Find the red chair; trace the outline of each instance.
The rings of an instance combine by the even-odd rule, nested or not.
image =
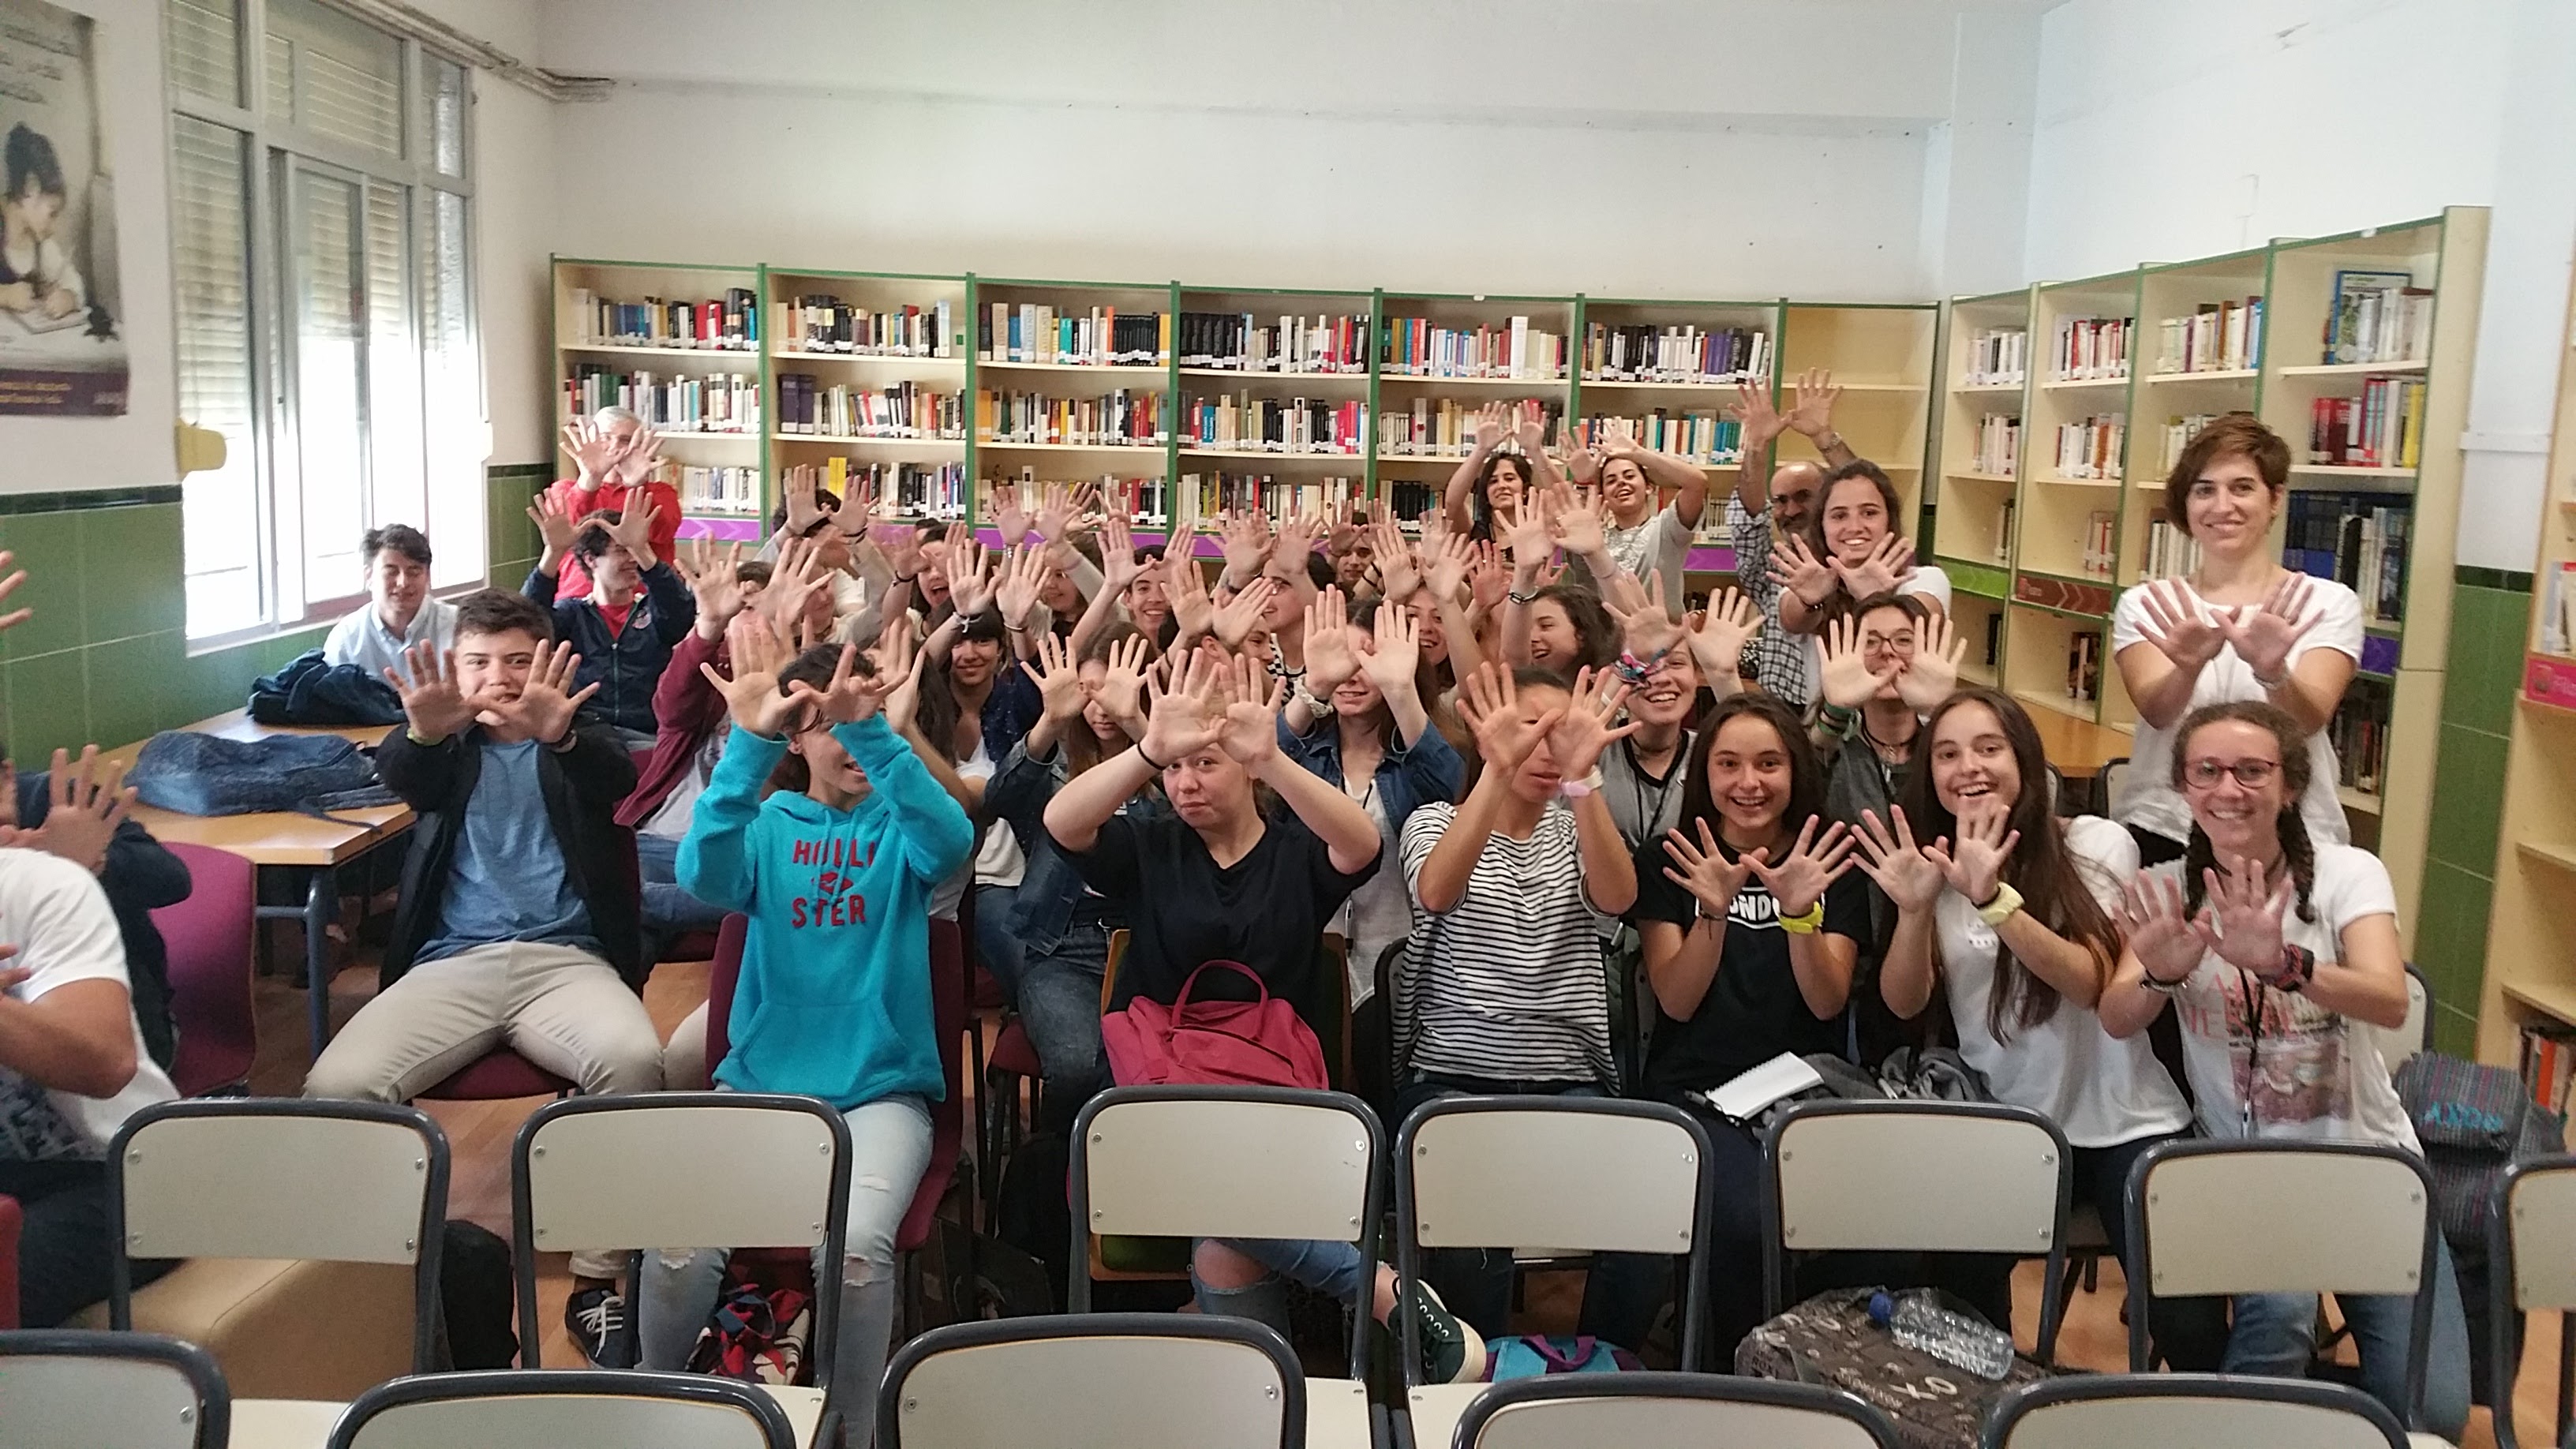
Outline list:
[[[22,1209],[14,1198],[0,1194],[0,1331],[19,1327],[19,1248],[23,1219]]]
[[[178,1039],[171,1075],[180,1094],[192,1097],[229,1088],[246,1089],[256,1050],[253,972],[255,933],[255,866],[245,857],[212,847],[170,842],[164,846],[186,865],[192,878],[191,894],[179,903],[149,912],[167,947],[168,974]]]

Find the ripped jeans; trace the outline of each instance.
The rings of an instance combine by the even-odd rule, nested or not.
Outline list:
[[[864,1104],[843,1113],[851,1138],[852,1179],[847,1219],[837,1345],[830,1375],[830,1399],[853,1425],[874,1425],[876,1394],[888,1354],[895,1313],[894,1241],[931,1156],[932,1128],[929,1104],[919,1095],[901,1095]],[[729,1253],[725,1248],[669,1249],[644,1253],[637,1322],[640,1369],[681,1371],[721,1296]]]

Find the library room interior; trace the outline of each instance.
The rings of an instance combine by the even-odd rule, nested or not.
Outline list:
[[[2576,1448],[2576,7],[2565,0],[950,0],[0,0],[0,759],[0,1449],[699,1449],[1767,1449]]]

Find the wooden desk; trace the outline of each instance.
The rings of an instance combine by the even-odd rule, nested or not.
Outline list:
[[[417,816],[408,805],[399,803],[334,812],[335,820],[288,811],[209,817],[193,816],[137,804],[131,812],[159,840],[219,849],[243,857],[256,866],[301,872],[305,890],[301,906],[257,904],[256,913],[262,919],[298,919],[305,929],[310,1046],[316,1059],[329,1038],[328,985],[330,977],[327,929],[338,912],[337,868],[409,831]],[[334,734],[371,748],[387,736],[392,726],[309,728],[268,726],[249,719],[245,710],[236,710],[185,726],[187,730],[247,741],[277,734]],[[130,769],[142,746],[140,741],[103,754]]]

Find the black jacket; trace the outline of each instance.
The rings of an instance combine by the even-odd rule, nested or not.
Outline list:
[[[640,895],[632,832],[615,824],[614,810],[638,779],[632,758],[605,726],[589,722],[576,727],[569,750],[540,749],[537,770],[546,813],[565,862],[569,882],[587,909],[593,930],[609,963],[640,992],[647,968],[639,927]],[[439,931],[457,837],[480,774],[482,732],[479,726],[430,746],[415,744],[403,726],[392,730],[376,752],[377,770],[384,784],[418,812],[391,936],[383,952],[379,990],[396,982]]]
[[[598,717],[640,734],[655,734],[654,692],[677,643],[691,632],[696,620],[695,596],[668,562],[659,562],[641,575],[645,594],[635,602],[622,631],[611,634],[606,616],[585,596],[557,598],[557,576],[533,569],[523,586],[523,594],[551,612],[556,640],[572,642],[581,660],[572,686],[576,690],[598,682],[602,688],[583,708],[583,718]]]
[[[175,1024],[165,942],[148,912],[185,901],[193,890],[188,866],[153,837],[140,822],[128,819],[120,823],[108,847],[99,881],[118,923],[129,972],[132,1005],[148,1053],[155,1063],[168,1070],[175,1056]],[[30,830],[42,824],[50,812],[49,772],[23,772],[16,778],[18,824]]]

